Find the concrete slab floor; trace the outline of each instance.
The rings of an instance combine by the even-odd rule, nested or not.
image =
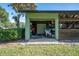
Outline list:
[[[62,45],[66,44],[75,45],[79,45],[79,42],[61,42],[55,39],[31,39],[27,41],[23,41],[13,42],[6,43],[9,44],[15,44],[13,45],[19,44],[23,45],[36,44],[64,44]]]

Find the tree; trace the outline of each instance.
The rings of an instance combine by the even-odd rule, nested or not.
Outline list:
[[[21,33],[19,31],[20,25],[20,21],[19,20],[21,15],[25,16],[24,15],[23,13],[19,13],[18,10],[35,10],[36,9],[36,5],[33,3],[13,3],[9,5],[13,7],[13,8],[16,12],[17,14],[18,12],[17,16],[13,16],[13,17],[15,20],[18,30],[18,38]]]
[[[13,19],[14,17],[16,24],[17,22],[17,26],[19,29],[19,19],[21,15],[25,15],[23,13],[19,13],[18,10],[35,10],[36,9],[36,5],[33,3],[13,3],[8,6],[12,6],[14,10],[18,13],[17,16],[13,16]]]
[[[14,8],[17,13],[18,11],[19,10],[36,10],[36,5],[33,3],[11,3],[13,4],[9,4],[13,7],[13,10]]]
[[[8,22],[8,13],[4,8],[0,7],[0,19],[1,23],[2,23],[6,24],[4,23]]]
[[[20,18],[20,14],[17,15],[19,16],[13,16],[14,21],[15,20],[17,28],[19,28],[19,20],[18,19]]]

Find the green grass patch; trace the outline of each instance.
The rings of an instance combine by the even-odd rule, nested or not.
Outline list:
[[[26,46],[21,45],[18,45],[14,46],[8,46],[5,48],[0,48],[0,55],[7,56],[19,56],[17,55],[22,56],[79,56],[79,45],[24,45]]]

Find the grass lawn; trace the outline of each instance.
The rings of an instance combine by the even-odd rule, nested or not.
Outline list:
[[[26,56],[24,55],[29,56],[57,56],[55,55],[60,56],[66,56],[64,55],[69,56],[79,56],[79,45],[24,45],[26,46],[21,45],[17,45],[3,44],[5,45],[0,45],[0,55],[6,56],[4,55],[9,56],[7,55],[12,56],[19,56],[17,55],[22,56]]]

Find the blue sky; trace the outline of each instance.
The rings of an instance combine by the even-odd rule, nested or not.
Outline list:
[[[79,3],[73,3],[75,4],[71,3],[70,4],[68,3],[40,3],[35,5],[37,5],[37,8],[35,9],[40,10],[79,10]],[[8,7],[8,4],[10,3],[0,3],[0,6],[6,9],[6,10],[9,14],[9,19],[12,23],[14,20],[12,18],[13,15],[11,15],[12,12],[15,16],[16,15],[15,11],[11,8],[13,7]],[[23,19],[20,21],[25,21]]]
[[[45,3],[47,4],[42,3],[41,4],[37,4],[37,9],[40,10],[79,10],[79,3],[69,3],[71,4],[67,3]]]

